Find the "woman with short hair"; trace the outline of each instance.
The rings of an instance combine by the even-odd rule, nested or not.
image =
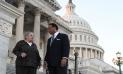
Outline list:
[[[22,40],[18,42],[17,43],[14,49],[13,48],[13,53],[17,56],[16,61],[16,74],[36,74],[37,68],[40,67],[41,62],[40,64],[41,59],[36,45],[33,41],[33,33],[31,32],[26,32],[24,36],[25,40]]]

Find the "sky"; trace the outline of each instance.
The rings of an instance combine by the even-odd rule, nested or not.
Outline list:
[[[117,67],[112,63],[112,59],[115,58],[116,52],[119,51],[123,54],[123,0],[73,0],[73,2],[76,6],[76,8],[75,12],[81,17],[87,21],[90,25],[92,29],[97,35],[99,37],[99,41],[98,44],[102,46],[102,47],[105,51],[104,57],[104,61],[115,67]],[[56,12],[58,15],[63,16],[65,12],[65,7],[68,2],[68,0],[57,0],[60,4],[62,7],[62,9]],[[123,71],[123,66],[122,69]]]

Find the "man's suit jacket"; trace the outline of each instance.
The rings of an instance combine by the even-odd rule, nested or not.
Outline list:
[[[62,33],[59,33],[53,41],[51,45],[50,42],[51,44],[51,38],[48,39],[47,50],[45,58],[45,60],[48,64],[48,66],[59,66],[62,64],[60,63],[62,58],[65,57],[69,58],[67,57],[69,57],[70,46],[69,39],[67,35]]]

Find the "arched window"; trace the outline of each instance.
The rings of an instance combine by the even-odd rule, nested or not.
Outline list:
[[[88,38],[88,42],[90,43],[90,35]]]
[[[83,24],[82,21],[81,24]]]
[[[71,19],[70,22],[71,24]]]
[[[79,21],[76,23],[79,24]]]
[[[92,44],[94,41],[92,37],[91,40]]]
[[[72,35],[70,35],[70,41],[72,41]]]
[[[86,36],[85,34],[84,39],[85,43],[87,41]]]
[[[77,40],[77,35],[75,35],[75,40]]]
[[[82,35],[80,35],[80,41],[82,41]]]

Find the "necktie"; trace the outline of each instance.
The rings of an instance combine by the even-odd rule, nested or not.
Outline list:
[[[55,40],[54,36],[54,34],[51,38],[50,46],[52,45],[54,38]]]

